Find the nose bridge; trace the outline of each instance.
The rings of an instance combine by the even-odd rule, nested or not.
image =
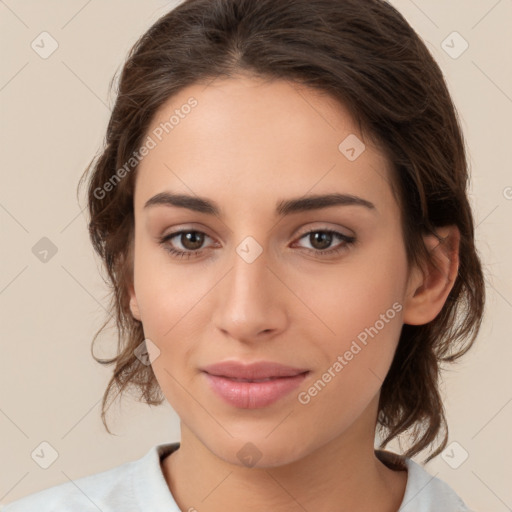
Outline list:
[[[267,266],[271,266],[268,256],[269,252],[252,237],[246,237],[234,250],[230,263],[230,269],[219,290],[219,296],[214,320],[218,328],[229,333],[233,337],[240,339],[249,339],[264,331],[272,331],[281,328],[286,314],[282,309],[283,305],[279,303],[280,294],[278,289],[279,283]]]

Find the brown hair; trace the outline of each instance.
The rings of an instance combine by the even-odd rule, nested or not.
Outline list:
[[[442,72],[422,41],[398,11],[384,0],[187,0],[156,21],[134,45],[121,72],[115,104],[108,126],[104,148],[89,164],[78,186],[90,172],[88,188],[89,229],[93,246],[105,264],[112,293],[110,310],[118,328],[118,354],[110,359],[94,359],[103,364],[115,364],[114,373],[103,396],[102,421],[109,432],[104,416],[112,401],[122,392],[134,387],[145,402],[154,406],[165,401],[151,367],[140,363],[133,351],[145,339],[141,322],[134,319],[129,308],[128,284],[132,282],[134,223],[133,200],[136,166],[131,159],[139,148],[155,114],[167,99],[186,87],[220,77],[232,78],[242,73],[303,84],[328,94],[346,105],[362,132],[382,149],[393,167],[393,188],[402,212],[402,228],[409,264],[435,263],[424,245],[421,235],[434,232],[436,227],[455,224],[460,232],[460,260],[457,278],[440,314],[426,325],[403,325],[396,353],[381,390],[377,427],[386,434],[380,447],[401,434],[408,433],[413,444],[404,455],[411,456],[430,446],[443,433],[436,449],[426,460],[438,455],[447,444],[447,424],[438,385],[441,363],[455,361],[471,347],[478,333],[484,309],[485,289],[481,264],[475,247],[473,217],[466,193],[468,174],[463,135]],[[91,351],[98,335],[108,323],[108,318],[93,339]],[[115,182],[107,194],[105,184]],[[125,168],[129,160],[134,169]]]

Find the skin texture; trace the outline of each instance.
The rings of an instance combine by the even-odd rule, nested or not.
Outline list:
[[[199,102],[149,153],[138,167],[134,201],[135,220],[134,277],[130,305],[133,316],[143,322],[145,334],[161,351],[151,365],[164,394],[181,419],[181,448],[162,462],[164,476],[181,510],[219,511],[228,509],[287,511],[368,510],[386,512],[398,510],[406,486],[407,472],[391,471],[373,454],[379,390],[393,358],[403,323],[426,324],[439,313],[454,282],[458,264],[458,230],[452,226],[438,230],[451,241],[441,250],[435,237],[425,237],[425,242],[437,256],[442,272],[408,269],[400,221],[401,212],[389,186],[389,163],[370,142],[355,162],[348,159],[337,147],[351,133],[363,139],[346,109],[325,95],[285,81],[267,81],[243,75],[189,87],[167,101],[152,121],[148,135],[193,96]],[[200,367],[227,359],[248,362],[266,360],[311,370],[301,387],[268,407],[257,409],[240,409],[227,404],[210,390]],[[297,393],[308,390],[348,349],[364,329],[374,325],[396,303],[402,307],[307,405],[299,402]],[[277,217],[274,209],[280,200],[335,192],[356,195],[375,204],[374,211],[357,205],[336,206]],[[143,208],[148,198],[165,191],[209,198],[221,207],[219,217],[166,205]],[[194,245],[202,252],[187,259],[172,256],[158,240],[180,228],[205,233],[204,242],[189,242],[179,235],[165,244],[193,253]],[[304,233],[329,229],[357,238],[352,246],[335,237],[324,245]],[[235,249],[250,235],[263,251],[251,264],[242,258]],[[249,442],[256,446],[261,455],[254,467],[246,467],[236,454]],[[338,254],[321,255],[321,250],[344,247]]]

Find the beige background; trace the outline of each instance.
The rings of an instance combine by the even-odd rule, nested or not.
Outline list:
[[[90,354],[91,339],[104,318],[107,292],[86,233],[86,217],[76,199],[75,189],[82,171],[101,143],[113,98],[107,97],[108,83],[137,37],[176,3],[159,0],[89,0],[24,2],[20,0],[0,0],[2,64],[0,74],[1,131],[2,147],[0,206],[2,253],[0,288],[2,351],[0,374],[0,459],[2,463],[0,503],[8,503],[34,491],[107,469],[142,456],[156,443],[179,440],[179,420],[168,404],[153,409],[127,398],[110,412],[111,429],[118,435],[107,435],[99,418],[101,397],[111,371],[94,362]],[[457,466],[466,451],[469,457],[455,470],[441,456],[427,465],[429,471],[448,482],[477,511],[500,512],[512,509],[512,488],[510,484],[512,397],[510,362],[512,350],[509,322],[512,312],[511,246],[512,190],[511,158],[512,72],[510,64],[512,0],[461,0],[446,2],[439,0],[393,0],[394,4],[424,39],[444,71],[465,129],[472,171],[471,198],[475,213],[477,244],[485,264],[488,295],[486,318],[475,347],[462,362],[445,374],[444,390],[450,429],[450,449],[447,460]],[[41,469],[30,456],[43,440],[51,444],[60,456],[48,469]],[[455,60],[442,49],[442,42],[455,30],[469,43],[470,47]],[[42,31],[48,31],[60,46],[45,60],[30,47]],[[45,264],[31,250],[42,237],[48,237],[58,250]],[[111,354],[115,347],[114,332],[103,333],[97,346]]]

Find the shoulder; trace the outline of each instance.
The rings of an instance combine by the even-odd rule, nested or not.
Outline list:
[[[80,510],[80,512],[112,512],[120,510],[133,510],[135,504],[139,504],[141,497],[141,488],[149,488],[153,486],[163,492],[162,481],[158,480],[161,476],[159,457],[162,451],[172,449],[174,444],[166,445],[157,445],[150,449],[145,456],[137,460],[128,462],[105,471],[79,478],[73,481],[68,481],[34,493],[13,502],[1,508],[1,512],[32,512],[36,510],[40,512],[70,512]]]
[[[395,453],[382,450],[375,450],[377,458],[393,470],[407,470],[408,474],[406,488],[399,512],[472,512],[463,501],[448,484],[430,473],[419,464],[411,459]]]
[[[447,483],[426,471],[422,466],[410,459],[406,457],[405,462],[407,466],[408,474],[408,481],[400,512],[428,512],[432,511],[441,512],[472,512],[469,508],[450,486]]]

